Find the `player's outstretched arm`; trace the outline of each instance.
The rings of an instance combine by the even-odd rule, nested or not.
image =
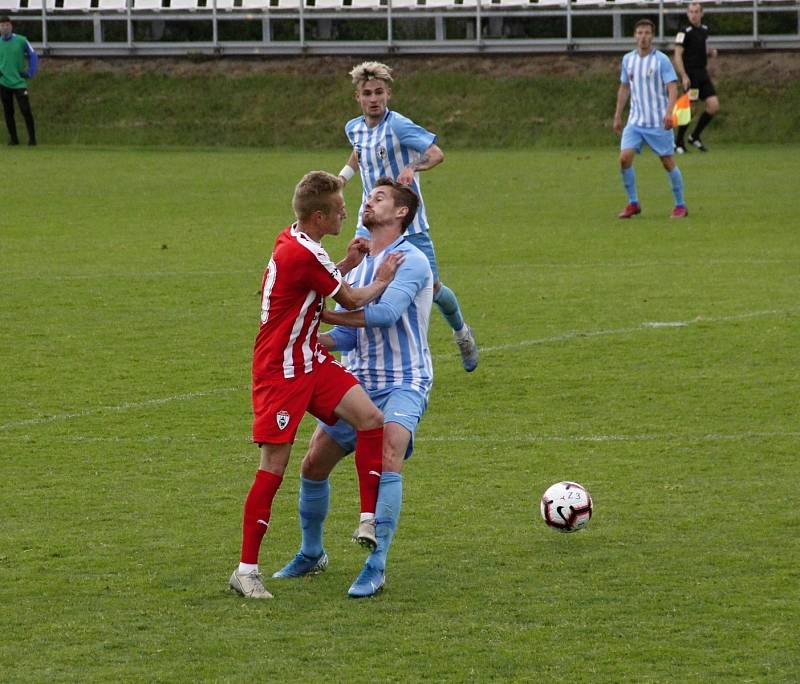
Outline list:
[[[393,280],[398,268],[402,264],[404,257],[401,253],[392,253],[385,258],[377,270],[373,282],[364,287],[354,288],[344,282],[332,298],[344,308],[350,310],[361,308],[381,295],[389,284]]]

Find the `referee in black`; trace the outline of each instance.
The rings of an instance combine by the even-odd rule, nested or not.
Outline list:
[[[690,100],[702,99],[705,104],[704,110],[688,140],[688,144],[703,152],[707,151],[699,136],[719,109],[719,103],[714,86],[706,69],[708,56],[717,57],[717,49],[708,49],[706,44],[709,33],[708,27],[702,23],[703,9],[699,2],[693,2],[687,7],[688,26],[677,33],[673,60],[675,68],[685,91],[690,93]],[[688,125],[677,127],[676,152],[680,154],[685,153],[687,148],[684,138]]]

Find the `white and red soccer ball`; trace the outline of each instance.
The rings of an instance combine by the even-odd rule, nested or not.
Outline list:
[[[540,509],[542,517],[547,525],[562,532],[574,532],[585,528],[592,516],[593,508],[592,499],[588,491],[580,484],[568,481],[563,481],[554,484],[547,489],[541,498]]]

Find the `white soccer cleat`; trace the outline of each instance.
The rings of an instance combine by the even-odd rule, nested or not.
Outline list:
[[[371,552],[375,550],[377,546],[376,529],[376,523],[374,518],[363,521],[361,521],[353,534],[352,539],[355,542],[366,548]]]
[[[235,570],[230,577],[229,584],[230,588],[240,595],[249,598],[264,599],[273,598],[273,595],[268,591],[264,585],[262,576],[255,570],[241,574]]]
[[[474,371],[478,364],[479,358],[479,351],[470,327],[466,325],[466,335],[460,339],[454,335],[455,340],[460,352],[464,369],[468,372]]]

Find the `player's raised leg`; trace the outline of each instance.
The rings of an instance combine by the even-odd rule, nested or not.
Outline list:
[[[464,369],[468,372],[474,371],[477,367],[479,360],[479,351],[471,328],[465,322],[459,302],[454,292],[440,281],[438,264],[433,244],[428,232],[407,235],[406,239],[422,251],[428,259],[434,278],[434,289],[433,300],[453,332],[454,339],[459,349]]]
[[[360,508],[360,518],[359,525],[353,536],[353,540],[371,549],[375,547],[374,525],[376,506],[382,469],[383,439],[384,428],[382,412],[375,406],[361,387],[357,386],[343,399],[336,412],[338,416],[354,427],[356,431],[355,448],[355,462],[359,484]]]

